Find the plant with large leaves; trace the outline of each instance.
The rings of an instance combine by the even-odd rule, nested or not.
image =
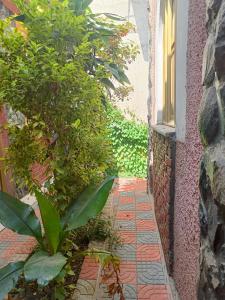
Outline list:
[[[76,18],[83,17],[82,22],[78,24],[78,26],[82,25],[85,29],[85,35],[87,33],[86,42],[90,43],[90,51],[85,52],[86,58],[86,71],[90,74],[96,76],[98,68],[101,67],[101,73],[105,75],[100,80],[103,85],[108,89],[114,90],[115,87],[111,79],[113,79],[120,84],[130,84],[129,78],[125,75],[127,60],[130,60],[131,55],[133,60],[138,53],[138,49],[136,45],[130,41],[125,44],[127,57],[122,58],[125,55],[117,50],[123,49],[121,42],[121,36],[126,35],[132,27],[130,23],[126,22],[126,19],[116,14],[104,13],[93,13],[89,5],[94,1],[92,0],[69,0],[60,5],[66,6],[73,12]],[[34,7],[37,6],[37,2],[33,0],[29,3],[25,2],[22,0],[13,0],[24,14],[16,16],[14,19],[25,24],[28,29],[38,24],[38,20],[43,10],[48,10],[49,4],[42,0],[38,2],[38,8],[35,14],[35,19],[33,13],[30,12],[30,6]],[[67,47],[70,58],[74,47],[82,41],[76,39],[78,35],[76,34],[67,33],[66,43],[64,40],[64,47]],[[61,38],[59,35],[59,30],[55,29],[56,33],[48,41],[48,45],[55,47],[59,42],[57,41]],[[40,38],[45,40],[46,38],[45,30],[43,30],[43,34],[38,36],[40,43]],[[117,21],[123,22],[121,27],[113,21]],[[59,5],[57,1],[52,0],[53,5]],[[97,46],[96,41],[101,42]],[[79,56],[79,51],[75,54]],[[56,25],[54,21],[55,28],[58,25]]]
[[[102,210],[106,202],[114,181],[114,177],[107,177],[100,186],[90,186],[76,199],[68,206],[62,219],[53,205],[51,199],[41,192],[37,190],[35,193],[40,210],[44,233],[42,234],[40,221],[36,216],[32,207],[9,195],[0,191],[0,222],[6,227],[20,234],[31,236],[37,240],[39,247],[27,260],[9,264],[0,270],[0,299],[3,299],[6,293],[10,291],[15,285],[20,275],[24,273],[25,280],[30,281],[36,280],[39,285],[46,285],[51,281],[56,278],[67,263],[67,259],[62,253],[61,248],[66,237],[70,231],[87,224],[90,219],[97,216]]]
[[[10,137],[10,147],[5,150],[6,154],[5,166],[13,170],[13,174],[20,188],[26,187],[31,193],[40,183],[32,176],[31,165],[38,163],[47,166],[46,175],[48,179],[46,186],[54,197],[57,208],[62,213],[70,201],[79,194],[89,184],[99,182],[109,168],[113,168],[113,158],[111,144],[107,136],[106,92],[113,94],[120,87],[125,89],[128,79],[125,73],[128,65],[134,58],[135,47],[128,40],[122,39],[129,31],[129,26],[127,22],[118,16],[109,14],[94,14],[89,7],[91,0],[13,0],[20,12],[20,16],[11,16],[5,20],[0,20],[0,105],[7,105],[12,111],[12,122],[8,122],[7,127]],[[25,34],[21,34],[17,27],[11,28],[12,20],[20,22],[20,27],[24,28]],[[14,112],[19,112],[19,117],[15,117]],[[113,20],[122,20],[119,23]],[[55,179],[51,181],[52,174]]]

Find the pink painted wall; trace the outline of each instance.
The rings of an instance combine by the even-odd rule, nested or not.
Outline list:
[[[206,12],[205,5],[205,0],[189,0],[189,7],[188,45],[187,56],[187,87],[186,122],[186,134],[185,143],[177,142],[176,149],[176,175],[174,225],[174,279],[179,293],[182,300],[196,300],[196,291],[199,272],[199,258],[200,236],[198,213],[199,203],[199,191],[198,187],[199,165],[202,152],[202,148],[198,132],[197,123],[197,116],[202,93],[201,74],[202,68],[203,50],[206,38],[205,25]]]
[[[15,193],[15,186],[11,179],[12,173],[11,175],[11,171],[8,171],[6,174],[4,171],[5,166],[3,161],[0,161],[0,172],[1,180],[0,178],[1,183],[0,186],[0,190],[1,188],[6,192],[7,192],[12,195],[16,194]],[[0,134],[0,157],[4,158],[5,156],[5,149],[9,146],[9,142],[8,133],[6,129],[2,129],[1,127]],[[7,115],[5,109],[2,107],[0,107],[0,126],[3,126],[7,124]]]

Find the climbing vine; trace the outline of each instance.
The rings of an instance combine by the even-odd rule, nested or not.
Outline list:
[[[124,117],[122,113],[119,109],[109,105],[108,110],[108,123],[110,139],[113,147],[113,151],[115,158],[119,174],[126,176],[146,177],[147,173],[147,153],[148,135],[147,128],[146,124],[135,119],[135,117],[129,120]]]

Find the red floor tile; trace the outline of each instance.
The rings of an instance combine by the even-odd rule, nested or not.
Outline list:
[[[120,272],[119,277],[122,283],[125,284],[136,284],[137,282],[136,264],[135,262],[122,262],[120,266]]]
[[[155,245],[145,244],[147,245],[143,244],[145,245],[137,245],[137,261],[144,261],[148,262],[155,261],[160,261],[161,259],[160,247],[159,245]]]
[[[79,279],[89,280],[93,280],[97,279],[99,269],[99,265],[94,259],[87,257],[86,257],[83,263]]]
[[[135,212],[125,211],[118,211],[116,217],[116,219],[121,220],[134,220],[135,218]]]
[[[166,285],[138,285],[138,298],[139,300],[143,299],[154,300],[169,300],[169,297],[167,287]]]
[[[124,244],[136,244],[136,232],[124,231],[120,231],[120,236]]]
[[[137,231],[156,231],[157,229],[157,228],[156,224],[154,220],[138,220],[137,219],[136,224]]]
[[[150,203],[137,203],[136,206],[136,210],[139,211],[149,211],[153,209],[152,206],[152,204]]]
[[[135,198],[129,197],[121,197],[119,201],[120,204],[126,204],[135,203]]]

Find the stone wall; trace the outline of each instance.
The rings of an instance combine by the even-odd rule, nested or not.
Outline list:
[[[199,114],[199,129],[204,147],[204,154],[202,158],[200,177],[200,190],[201,194],[200,213],[201,237],[200,276],[198,295],[199,299],[225,299],[225,1],[219,0],[207,0],[207,25],[208,37],[204,51],[203,68],[203,77],[204,93],[202,98],[201,107]]]
[[[173,267],[173,218],[174,196],[174,164],[175,150],[174,133],[165,131],[166,126],[158,125],[152,129],[152,149],[153,155],[152,178],[152,190],[154,198],[155,212],[160,234],[163,249],[168,271],[171,275]]]

